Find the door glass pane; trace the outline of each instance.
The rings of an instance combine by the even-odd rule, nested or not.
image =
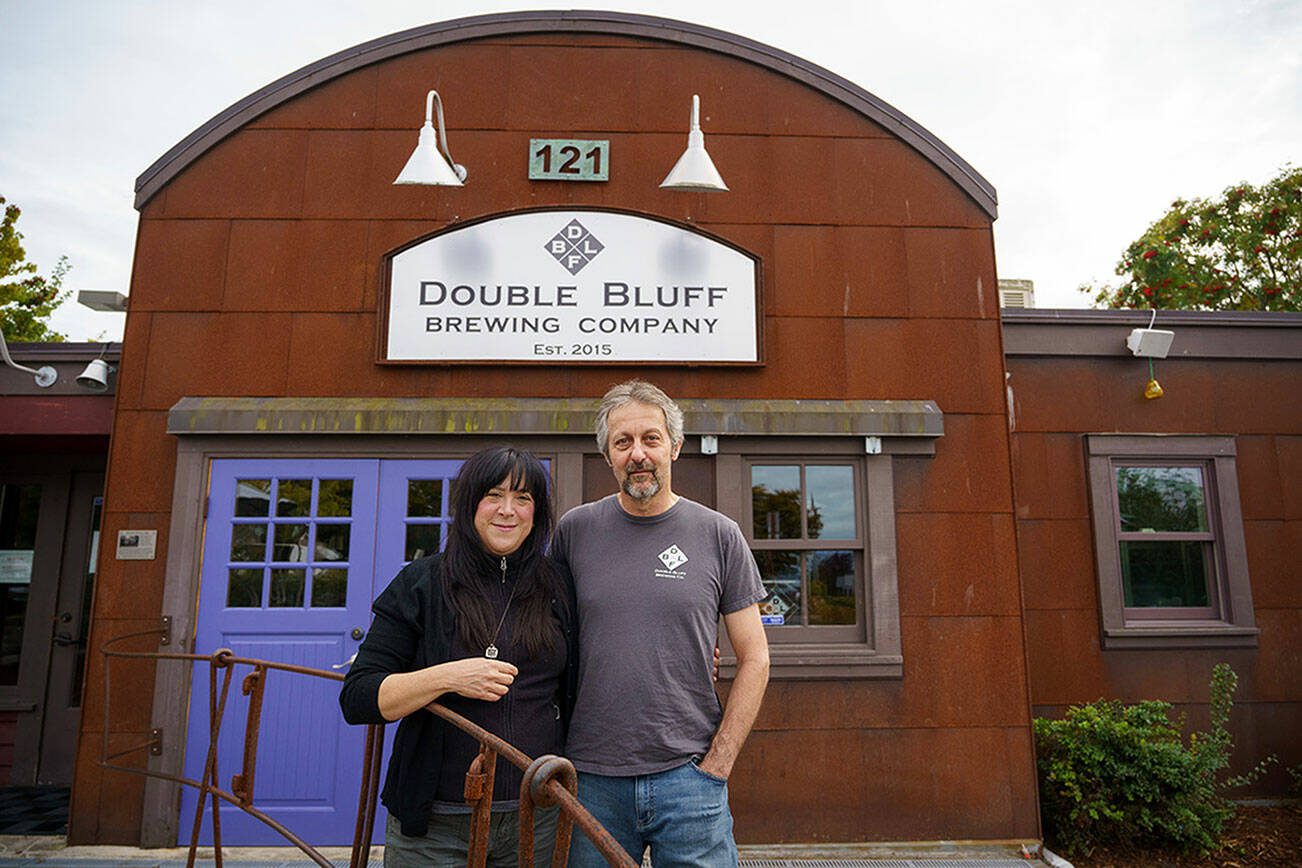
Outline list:
[[[228,588],[226,606],[230,608],[257,608],[262,606],[263,569],[234,568],[228,570]]]
[[[856,539],[854,481],[853,468],[847,465],[810,465],[806,467],[807,509],[807,530],[809,539]]]
[[[776,466],[756,465],[751,468],[752,486],[753,534],[754,539],[799,539],[801,535],[801,509],[800,466]]]
[[[1144,541],[1121,541],[1120,547],[1125,603],[1127,607],[1210,607],[1208,589],[1208,562],[1206,556],[1207,543],[1200,541]]]
[[[275,528],[275,542],[272,559],[277,562],[305,562],[308,558],[308,526],[304,524],[277,524]]]
[[[310,515],[312,486],[312,479],[280,479],[278,483],[276,516],[305,516]]]
[[[346,524],[318,524],[316,528],[316,541],[313,556],[313,560],[317,562],[326,561],[347,561],[349,557],[350,526]]]
[[[80,640],[77,648],[70,694],[68,703],[70,707],[80,707],[85,670],[86,651],[89,634],[93,596],[94,582],[97,566],[103,497],[94,497],[90,527],[91,535],[88,543],[87,570],[83,583],[80,626],[78,636]]]
[[[443,480],[409,480],[408,485],[407,517],[438,517],[442,515],[442,494]]]
[[[299,568],[273,569],[271,575],[269,607],[302,608],[304,601],[305,575],[305,569]]]
[[[1208,528],[1202,467],[1170,466],[1166,467],[1117,467],[1117,490],[1122,532],[1206,532]]]
[[[346,605],[348,570],[344,569],[313,569],[311,605],[314,608],[337,607],[342,607]]]
[[[439,551],[440,541],[440,524],[409,524],[406,529],[406,538],[404,554],[404,559],[409,561],[424,557]]]
[[[319,484],[318,507],[316,515],[326,517],[346,517],[351,516],[351,505],[353,486],[353,479],[341,479],[339,480],[321,480]]]
[[[237,524],[232,527],[231,561],[260,562],[264,561],[266,556],[266,544],[267,526],[262,524]]]
[[[17,685],[25,619],[34,562],[35,537],[41,490],[39,485],[0,485],[0,685]]]
[[[764,622],[771,625],[798,625],[802,623],[801,598],[800,553],[792,551],[766,551],[754,552],[764,586],[769,592],[769,597],[760,603],[761,616]]]
[[[235,509],[234,514],[238,517],[268,516],[269,512],[271,485],[270,479],[242,479],[236,481]]]
[[[855,580],[854,559],[852,551],[816,551],[807,554],[807,569],[809,584],[809,624],[830,625],[854,624],[856,620],[855,601]]]

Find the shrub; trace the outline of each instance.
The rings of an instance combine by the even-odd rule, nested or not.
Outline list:
[[[1228,766],[1232,743],[1226,726],[1238,677],[1227,664],[1214,667],[1211,684],[1211,729],[1206,733],[1192,733],[1186,745],[1181,732],[1183,720],[1173,723],[1169,717],[1170,703],[1150,700],[1131,705],[1105,700],[1070,708],[1062,721],[1038,718],[1034,721],[1042,812],[1047,834],[1065,852],[1087,853],[1097,845],[1119,842],[1203,850],[1214,849],[1225,824],[1234,814],[1233,805],[1218,792],[1217,773]],[[1225,784],[1237,785],[1251,780],[1262,767]]]

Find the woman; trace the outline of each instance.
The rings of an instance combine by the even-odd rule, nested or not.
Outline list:
[[[422,708],[435,700],[534,756],[562,752],[576,681],[577,653],[573,590],[568,576],[544,555],[553,525],[545,469],[530,453],[500,446],[475,453],[462,467],[450,490],[452,519],[444,553],[416,560],[403,569],[373,604],[374,621],[345,680],[339,700],[346,720],[356,725],[400,720],[381,798],[389,813],[384,865],[465,865],[471,812],[463,799],[464,775],[478,751],[477,741]],[[517,809],[522,773],[503,759],[497,763],[488,865],[516,865],[518,842]],[[549,865],[558,808],[536,810],[535,847],[538,865]]]

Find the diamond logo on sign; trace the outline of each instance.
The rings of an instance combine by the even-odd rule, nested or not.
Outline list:
[[[545,249],[574,276],[598,254],[604,249],[604,245],[575,218],[545,244]]]
[[[677,545],[672,545],[664,551],[658,556],[667,569],[674,570],[688,561],[686,556]]]

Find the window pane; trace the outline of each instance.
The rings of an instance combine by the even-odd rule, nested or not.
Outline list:
[[[35,553],[35,540],[41,493],[41,486],[9,484],[0,486],[0,684],[13,685],[18,683],[19,666]]]
[[[244,561],[261,562],[265,560],[267,527],[263,524],[237,524],[232,526],[231,561]]]
[[[229,569],[228,574],[228,591],[226,605],[231,608],[257,608],[261,606],[263,569]]]
[[[318,524],[316,528],[316,542],[313,557],[313,561],[348,561],[350,534],[350,526],[346,524]]]
[[[346,517],[351,516],[351,500],[353,488],[353,480],[349,479],[341,480],[320,480],[319,487],[317,515],[327,517]]]
[[[852,539],[856,537],[854,482],[853,468],[847,465],[809,465],[806,469],[807,507],[807,530],[809,538],[838,539]]]
[[[1204,532],[1208,529],[1202,468],[1198,467],[1176,467],[1117,467],[1117,488],[1122,532]]]
[[[404,559],[409,561],[430,555],[439,551],[440,537],[440,525],[434,524],[408,524],[406,530],[406,540],[404,554]]]
[[[312,608],[337,607],[343,607],[346,603],[347,581],[347,569],[317,569],[313,571],[311,603]]]
[[[787,551],[755,551],[755,556],[763,583],[770,596],[760,603],[761,616],[766,625],[802,625],[801,600],[800,558],[799,552]]]
[[[272,560],[279,562],[306,562],[308,552],[308,526],[304,524],[277,524],[275,528],[275,542]]]
[[[756,465],[751,468],[752,485],[753,533],[754,539],[800,539],[801,533],[800,468],[796,466],[768,466]]]
[[[267,479],[242,479],[236,481],[235,504],[234,516],[267,516],[269,512],[271,481]]]
[[[409,480],[408,487],[407,516],[412,517],[440,517],[442,513],[442,480]]]
[[[305,516],[310,515],[312,483],[310,479],[289,480],[283,479],[279,481],[277,499],[277,508],[276,515],[281,516]]]
[[[270,607],[302,607],[304,600],[305,570],[300,568],[293,569],[276,569],[271,571]]]
[[[855,601],[855,573],[853,552],[849,551],[820,551],[807,553],[807,570],[809,582],[809,624],[832,625],[854,624],[856,620]]]
[[[1208,590],[1208,566],[1205,554],[1209,544],[1196,541],[1121,541],[1120,548],[1125,600],[1126,607],[1206,607],[1210,605]]]

